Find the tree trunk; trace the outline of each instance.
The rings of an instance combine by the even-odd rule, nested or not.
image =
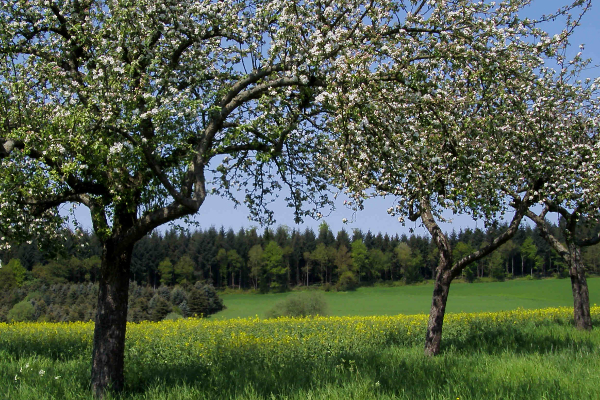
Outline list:
[[[488,245],[458,260],[454,264],[452,254],[452,248],[448,239],[442,231],[431,213],[431,208],[428,198],[422,198],[421,203],[420,216],[421,220],[431,235],[439,251],[439,261],[435,278],[433,295],[425,342],[425,355],[432,356],[439,354],[441,345],[443,323],[450,286],[453,279],[460,275],[466,267],[488,255],[514,236],[527,209],[528,203],[520,203],[508,229],[498,236]]]
[[[546,266],[545,261],[542,266],[543,270],[542,272],[542,276],[545,277],[546,275]]]
[[[427,328],[425,344],[425,355],[432,356],[439,354],[441,344],[443,323],[451,280],[449,277],[449,272],[441,270],[439,270],[435,278],[432,302]]]
[[[93,393],[97,398],[103,398],[107,391],[119,392],[123,389],[124,381],[124,355],[127,314],[129,279],[129,272],[133,245],[117,250],[118,241],[111,238],[103,244],[99,286],[98,303],[93,342],[91,385]]]
[[[577,227],[577,214],[571,214],[569,225],[563,232],[566,239],[566,246],[550,233],[546,224],[542,217],[530,212],[528,214],[529,218],[533,220],[539,228],[542,236],[569,266],[569,273],[571,280],[574,305],[574,320],[577,328],[583,330],[588,330],[592,329],[587,281],[585,275],[585,269],[581,259],[581,246],[574,243],[575,231]]]
[[[590,311],[589,294],[584,266],[581,261],[581,253],[579,248],[574,244],[569,244],[569,250],[571,257],[569,269],[573,294],[574,308],[574,319],[576,327],[581,330],[592,330],[592,325]]]

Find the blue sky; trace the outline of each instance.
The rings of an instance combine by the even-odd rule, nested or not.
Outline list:
[[[275,202],[271,207],[275,211],[276,225],[286,225],[291,228],[302,229],[306,227],[311,227],[316,230],[321,221],[326,221],[335,233],[343,228],[349,231],[356,228],[366,231],[379,232],[386,232],[391,235],[409,233],[409,228],[413,228],[416,234],[426,235],[426,231],[417,224],[409,223],[405,226],[399,223],[396,218],[389,216],[385,210],[394,205],[394,198],[383,198],[366,201],[364,210],[354,214],[342,204],[342,199],[336,205],[336,209],[319,221],[308,219],[301,225],[295,225],[292,210],[287,208],[283,201]],[[209,196],[204,203],[195,219],[200,223],[201,228],[205,229],[211,226],[239,229],[259,225],[248,220],[248,211],[243,205],[236,208],[228,200],[215,196]],[[583,18],[571,41],[571,49],[568,55],[572,56],[578,52],[580,43],[585,45],[584,56],[592,59],[592,65],[600,64],[600,1]],[[551,13],[569,0],[534,0],[530,6],[523,10],[525,16],[532,18]],[[469,227],[483,227],[483,223],[474,221],[467,216],[453,216],[449,213],[446,217],[454,219],[452,224],[442,224],[442,229],[449,231]],[[89,229],[90,225],[89,212],[85,207],[79,207],[76,212],[76,216],[83,227]],[[561,27],[560,23],[553,23],[543,28],[554,35]],[[600,68],[591,68],[584,72],[591,78],[600,76]],[[345,224],[341,221],[345,218],[351,221]]]

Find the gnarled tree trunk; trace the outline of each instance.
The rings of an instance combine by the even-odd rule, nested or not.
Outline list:
[[[451,281],[449,273],[442,270],[438,269],[438,273],[435,279],[432,302],[426,334],[425,347],[425,355],[432,356],[439,354],[441,346],[442,333],[443,323],[450,286]]]
[[[432,356],[439,354],[441,346],[443,322],[445,314],[447,301],[451,282],[469,265],[490,254],[495,250],[514,236],[527,209],[527,203],[518,202],[515,214],[507,229],[486,246],[458,260],[453,260],[452,248],[450,242],[437,223],[431,211],[431,207],[428,198],[422,198],[420,204],[420,219],[430,233],[439,251],[440,258],[436,272],[432,302],[426,334],[425,347],[425,355]]]
[[[576,327],[581,330],[588,330],[592,329],[590,309],[589,294],[584,266],[581,261],[581,255],[580,248],[571,242],[568,247],[570,255],[569,266],[569,274],[570,274],[574,305],[574,319]]]
[[[574,306],[574,321],[577,328],[581,330],[592,330],[592,324],[590,311],[589,294],[585,272],[585,268],[581,259],[581,250],[580,243],[575,243],[574,234],[577,224],[576,213],[571,214],[568,220],[569,215],[565,212],[563,215],[567,220],[569,225],[563,232],[566,238],[566,246],[550,233],[544,218],[548,208],[541,214],[537,215],[530,211],[527,215],[531,220],[535,222],[540,231],[541,235],[550,245],[567,263],[571,280]],[[594,244],[596,240],[591,240],[583,245],[590,244]]]
[[[439,260],[436,272],[432,301],[426,334],[424,354],[428,356],[433,356],[439,354],[441,346],[442,331],[447,301],[451,282],[453,278],[451,271],[453,261],[452,258],[452,249],[449,240],[440,228],[432,214],[430,204],[427,199],[421,199],[421,220],[430,233],[435,244],[439,251]]]
[[[95,325],[93,344],[91,384],[93,393],[97,398],[101,398],[105,395],[107,390],[118,392],[123,389],[124,381],[124,355],[127,313],[130,263],[133,249],[133,245],[123,248],[119,246],[118,240],[112,238],[103,243],[103,249],[99,285],[98,306]]]

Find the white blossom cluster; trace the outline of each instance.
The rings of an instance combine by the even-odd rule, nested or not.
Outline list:
[[[374,52],[368,55],[361,51],[347,58],[328,94],[321,99],[338,113],[328,115],[327,125],[334,134],[329,137],[329,152],[319,159],[333,182],[355,197],[350,206],[359,208],[365,198],[372,196],[393,196],[397,204],[387,211],[404,223],[407,217],[417,217],[425,198],[436,217],[443,220],[442,212],[467,213],[491,223],[510,209],[512,196],[529,193],[525,201],[534,202],[550,199],[567,207],[576,207],[575,202],[585,202],[590,210],[598,210],[598,110],[596,89],[591,82],[568,82],[569,71],[586,66],[580,53],[569,63],[571,67],[555,73],[545,66],[549,59],[564,64],[560,51],[575,23],[567,16],[568,25],[563,33],[552,37],[544,33],[535,21],[520,19],[517,14],[528,1],[503,2],[499,4],[458,1],[454,2],[430,2],[417,15],[407,11],[406,19],[398,24],[401,35],[386,35],[390,26],[380,28],[376,47],[366,47]],[[564,8],[560,13],[569,13],[572,9]]]
[[[2,208],[2,231],[15,236],[14,229],[20,221],[24,232],[55,231],[45,213],[68,201],[90,206],[95,230],[102,235],[119,229],[118,216],[133,215],[135,234],[197,211],[207,194],[207,180],[216,177],[214,193],[233,198],[237,188],[247,191],[245,200],[258,218],[271,219],[267,206],[283,185],[290,187],[289,204],[296,208],[298,218],[315,213],[315,209],[328,202],[326,182],[314,171],[313,154],[324,144],[323,112],[331,112],[318,102],[332,97],[326,82],[335,81],[349,60],[377,42],[378,29],[390,25],[402,9],[402,2],[343,0],[324,5],[321,1],[291,2],[279,0],[239,1],[179,0],[126,2],[115,0],[92,0],[80,2],[58,2],[39,0],[18,0],[0,3],[0,49],[5,56],[0,62],[0,142],[3,146],[0,199],[9,205]],[[216,168],[218,157],[228,155],[231,161]]]
[[[48,2],[40,0],[18,0],[0,3],[0,49],[5,56],[0,62],[0,142],[3,146],[0,185],[0,230],[7,235],[53,231],[60,220],[55,209],[64,202],[82,203],[91,207],[95,229],[101,235],[121,226],[112,219],[133,214],[138,233],[195,212],[210,192],[237,201],[237,189],[245,192],[244,200],[258,220],[270,222],[273,216],[267,205],[286,187],[290,190],[287,200],[299,219],[307,215],[317,216],[318,209],[329,202],[328,182],[340,187],[351,197],[350,207],[360,208],[365,198],[378,195],[395,195],[398,204],[388,211],[403,220],[417,211],[420,199],[428,198],[437,217],[444,209],[489,217],[507,210],[506,193],[544,179],[533,200],[551,199],[571,206],[583,200],[592,210],[597,204],[597,101],[593,98],[598,82],[564,84],[567,75],[583,65],[581,53],[569,64],[559,54],[576,19],[570,19],[564,33],[551,37],[540,29],[537,22],[517,17],[527,0],[496,3],[479,1],[353,0],[292,2],[275,0],[213,2],[206,0]],[[543,66],[548,57],[567,66],[555,75]],[[555,16],[568,15],[573,9],[565,6]]]

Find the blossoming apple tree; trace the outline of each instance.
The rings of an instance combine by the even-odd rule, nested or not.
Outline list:
[[[552,38],[538,27],[544,18],[537,21],[519,18],[518,13],[529,2],[521,1],[483,4],[466,1],[450,2],[423,2],[405,15],[409,26],[418,26],[421,34],[388,36],[383,29],[370,57],[363,52],[345,60],[352,70],[351,79],[338,79],[329,92],[331,108],[339,111],[328,119],[332,133],[330,150],[321,160],[332,181],[354,197],[353,207],[362,207],[363,199],[373,196],[392,196],[395,203],[387,212],[397,216],[400,222],[420,220],[430,233],[439,251],[432,303],[425,341],[425,353],[432,356],[440,351],[444,315],[451,282],[471,263],[491,253],[513,236],[545,182],[542,177],[508,202],[502,183],[513,184],[516,175],[499,160],[507,151],[496,144],[496,132],[506,133],[509,141],[519,141],[521,133],[509,129],[504,121],[528,106],[532,85],[546,58],[557,58],[559,48],[577,23],[569,14],[583,2],[577,2],[559,10],[549,18],[566,17],[567,29]],[[439,226],[445,211],[468,214],[489,224],[498,224],[511,209],[514,215],[508,227],[486,246],[458,260],[454,260],[450,242]]]
[[[267,204],[286,185],[290,193],[287,199],[300,219],[328,201],[322,193],[327,187],[311,169],[312,154],[319,144],[319,129],[308,122],[322,111],[315,104],[337,59],[368,42],[369,27],[399,8],[397,3],[352,0],[292,2],[269,0],[246,1],[174,0],[17,0],[0,3],[0,204],[0,231],[4,240],[27,240],[40,235],[51,235],[64,220],[57,208],[62,204],[81,204],[90,208],[93,227],[102,244],[102,258],[92,360],[92,392],[101,397],[109,387],[117,392],[123,388],[123,364],[130,262],[134,244],[157,226],[198,213],[207,195],[214,194],[235,200],[240,189],[254,217],[263,223],[272,220]]]
[[[585,232],[596,226],[600,219],[599,211],[600,197],[600,177],[598,173],[600,166],[600,106],[598,86],[600,78],[580,80],[577,75],[589,64],[582,57],[580,53],[565,66],[565,58],[560,56],[558,61],[563,64],[558,72],[547,68],[540,71],[538,79],[530,86],[529,97],[518,99],[521,103],[525,101],[528,107],[519,107],[520,112],[513,114],[505,122],[506,132],[519,137],[517,141],[508,139],[499,140],[502,155],[499,160],[511,174],[513,183],[504,187],[507,194],[513,197],[518,197],[528,190],[540,205],[527,211],[527,216],[536,223],[541,235],[563,259],[568,266],[573,295],[575,324],[579,329],[588,330],[592,328],[588,290],[585,269],[581,257],[581,247],[597,244],[600,240],[598,235],[586,237]],[[549,212],[558,214],[564,221],[560,224],[565,243],[551,233],[546,218]],[[537,182],[543,182],[542,188],[532,189]]]

